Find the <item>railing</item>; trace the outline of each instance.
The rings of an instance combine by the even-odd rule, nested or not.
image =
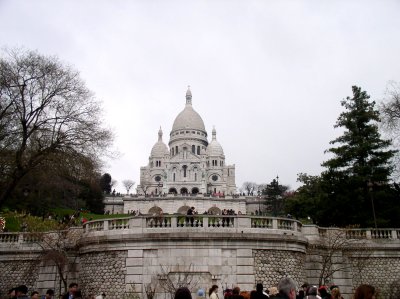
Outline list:
[[[98,231],[139,229],[149,229],[160,228],[164,229],[185,228],[201,228],[205,230],[214,228],[227,229],[253,229],[288,230],[300,233],[302,232],[302,226],[299,221],[291,219],[262,216],[236,215],[180,215],[176,214],[174,215],[146,215],[127,218],[113,219],[109,219],[90,221],[84,224],[84,230],[86,233]]]
[[[14,243],[18,242],[20,233],[1,233],[0,236],[0,243]]]
[[[252,198],[259,198],[256,196],[232,195],[204,194],[199,193],[195,194],[179,194],[170,193],[166,194],[146,194],[148,195],[140,194],[123,195],[115,196],[107,196],[104,201],[109,204],[114,202],[123,202],[123,200],[136,199],[142,200],[143,199],[155,198],[159,199],[166,198],[200,198],[198,199],[205,198],[213,198],[236,199],[243,199],[241,200]]]
[[[278,219],[278,229],[287,230],[294,230],[294,225],[293,221],[289,220],[286,220]]]
[[[84,232],[87,234],[106,231],[126,231],[130,230],[137,233],[144,232],[148,233],[153,231],[159,233],[163,231],[169,233],[174,231],[178,232],[182,229],[219,233],[230,233],[247,231],[245,233],[274,233],[281,234],[280,231],[291,231],[291,234],[296,233],[297,235],[315,239],[322,238],[328,238],[334,234],[339,234],[348,239],[355,239],[384,240],[390,242],[400,240],[400,229],[352,229],[324,228],[313,225],[302,225],[299,221],[288,218],[281,218],[262,216],[238,215],[181,215],[176,214],[172,215],[153,215],[135,216],[127,218],[107,219],[89,221],[83,225]],[[0,244],[31,244],[40,242],[41,235],[37,233],[32,234],[28,233],[0,233]]]
[[[208,227],[220,227],[222,228],[235,227],[235,217],[226,215],[227,216],[210,216],[212,215],[208,216]]]
[[[273,227],[273,223],[272,219],[268,218],[262,218],[256,217],[258,218],[252,218],[251,221],[251,227],[254,228],[266,228],[270,229]]]
[[[102,221],[91,221],[84,224],[85,229],[87,229],[89,231],[100,231],[104,230],[104,222]]]
[[[392,230],[390,229],[372,229],[371,232],[371,238],[374,239],[390,239],[395,238],[398,236],[395,233],[393,237]]]
[[[323,228],[317,227],[319,238],[327,238],[337,236],[340,234],[347,239],[362,239],[383,240],[391,240],[400,239],[400,229],[350,229],[328,228]]]
[[[116,230],[125,229],[129,229],[129,219],[125,218],[121,219],[116,219],[108,220],[108,226],[109,230]]]
[[[42,234],[34,233],[0,233],[0,243],[22,243],[27,244],[32,243],[36,243],[40,242],[42,238]]]
[[[146,227],[153,228],[153,227],[156,228],[171,227],[171,217],[164,217],[160,216],[158,217],[146,217]]]

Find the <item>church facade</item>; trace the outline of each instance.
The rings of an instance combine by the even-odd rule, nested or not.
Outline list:
[[[137,188],[137,193],[146,195],[175,194],[208,194],[231,195],[236,193],[235,176],[235,165],[226,165],[224,152],[222,147],[217,140],[215,127],[212,131],[211,141],[208,143],[208,135],[202,117],[193,109],[192,102],[192,94],[189,87],[186,93],[186,103],[184,108],[175,119],[169,137],[168,147],[163,140],[163,133],[160,127],[158,134],[158,140],[153,147],[150,154],[148,165],[140,168],[140,183]]]

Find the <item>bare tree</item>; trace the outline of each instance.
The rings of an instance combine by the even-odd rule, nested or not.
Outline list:
[[[114,179],[113,178],[110,184],[112,191],[113,189],[112,193],[115,194],[115,188],[118,184],[118,181]]]
[[[144,285],[144,289],[147,297],[147,299],[153,299],[155,295],[158,285],[158,279],[154,279],[154,276],[151,280],[151,282]]]
[[[25,175],[38,168],[52,156],[66,154],[73,156],[77,154],[86,156],[94,160],[100,159],[107,151],[112,142],[112,132],[102,127],[101,109],[99,104],[80,78],[78,72],[60,63],[56,57],[46,57],[34,51],[12,50],[6,52],[0,59],[0,188],[0,205],[10,196]]]
[[[150,187],[150,185],[147,181],[143,180],[142,182],[141,180],[140,186],[139,184],[141,190],[143,191],[144,195],[147,195],[147,192]]]
[[[60,225],[57,229],[50,232],[43,233],[31,231],[30,235],[40,247],[42,251],[41,254],[41,260],[46,263],[47,262],[54,263],[60,280],[60,288],[62,283],[63,289],[58,291],[59,293],[66,292],[67,290],[68,277],[70,272],[68,267],[72,264],[74,264],[78,256],[76,251],[78,250],[78,242],[81,237],[83,232],[81,228],[71,227],[74,220],[72,218],[68,224]]]
[[[321,229],[322,235],[320,242],[310,247],[315,250],[315,254],[320,257],[320,261],[321,267],[319,275],[319,285],[325,285],[331,282],[334,274],[339,271],[347,270],[350,266],[342,260],[343,256],[349,257],[357,252],[357,250],[366,246],[366,240],[359,238],[349,237],[346,232],[346,230],[338,229]]]
[[[392,81],[389,82],[386,90],[385,97],[384,101],[379,105],[379,110],[381,117],[381,127],[386,135],[391,139],[393,144],[396,149],[400,149],[400,87],[400,83]],[[394,162],[393,164],[395,169],[393,175],[396,179],[400,178],[400,152],[397,152],[393,158]]]
[[[247,195],[251,195],[253,192],[257,191],[258,187],[256,183],[255,182],[251,182],[247,181],[243,183],[243,187],[242,187],[245,191],[246,193],[247,191]]]
[[[181,287],[187,287],[191,291],[197,287],[198,283],[198,276],[197,280],[192,269],[194,265],[190,264],[188,269],[182,271],[178,271],[172,272],[169,267],[160,266],[161,272],[162,273],[158,275],[159,285],[165,292],[170,294],[171,298],[174,298],[174,293],[175,295],[177,289]]]
[[[125,179],[127,180],[123,180],[122,183],[127,191],[127,194],[129,194],[129,190],[134,186],[135,182],[133,180]]]

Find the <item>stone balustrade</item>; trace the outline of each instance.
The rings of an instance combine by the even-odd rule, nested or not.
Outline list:
[[[288,231],[300,234],[309,239],[318,239],[326,237],[329,232],[338,231],[342,231],[348,239],[390,240],[400,240],[400,229],[393,229],[389,228],[385,229],[351,229],[323,228],[313,225],[303,225],[298,220],[291,219],[261,216],[235,215],[196,215],[192,216],[180,215],[172,215],[156,216],[144,215],[132,217],[96,220],[87,222],[83,226],[83,231],[87,234],[91,232],[133,230],[140,228],[144,232],[151,232],[153,228],[164,229],[169,232],[183,228],[216,232],[224,233],[239,229],[241,230],[246,229],[248,233],[255,229],[254,233],[266,232],[283,232]],[[40,235],[27,233],[0,233],[0,245],[13,244],[22,244],[37,243],[40,239]],[[159,234],[164,230],[158,230]]]
[[[302,224],[297,220],[281,218],[259,216],[237,215],[233,216],[229,215],[196,215],[192,216],[182,215],[171,215],[155,216],[145,215],[128,218],[109,219],[90,221],[84,224],[84,231],[87,233],[95,231],[126,230],[137,228],[141,228],[147,230],[154,228],[164,228],[170,230],[176,228],[202,228],[206,233],[208,229],[221,228],[220,233],[224,233],[224,229],[253,229],[276,230],[291,231],[301,233],[302,229]]]

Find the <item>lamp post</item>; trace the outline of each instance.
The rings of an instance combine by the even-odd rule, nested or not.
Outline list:
[[[373,182],[370,181],[372,180],[369,180],[367,186],[368,184],[368,188],[371,201],[373,216],[374,219],[375,229],[377,229],[377,224],[375,210],[374,204],[373,191],[373,186],[374,186]]]

